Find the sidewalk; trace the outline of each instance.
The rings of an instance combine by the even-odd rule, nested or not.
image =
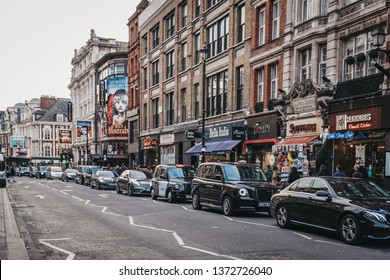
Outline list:
[[[0,248],[0,260],[28,260],[29,258],[23,241],[21,237],[17,226],[12,208],[10,203],[8,194],[7,189],[10,184],[15,184],[14,182],[8,183],[6,188],[0,188]]]

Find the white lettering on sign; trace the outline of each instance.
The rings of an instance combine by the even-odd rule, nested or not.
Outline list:
[[[211,128],[209,131],[209,137],[212,138],[220,137],[225,136],[229,136],[229,131],[228,127],[224,126],[225,127]]]
[[[351,126],[356,129],[361,128],[368,128],[372,126],[369,122],[372,120],[372,116],[369,112],[368,114],[352,115],[354,116],[340,115],[336,116],[336,130],[345,130],[352,125],[346,125],[349,123],[356,123],[360,122],[365,123],[363,127],[355,126],[357,125]]]

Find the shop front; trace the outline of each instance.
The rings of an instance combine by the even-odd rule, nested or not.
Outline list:
[[[332,113],[330,115],[330,132],[327,138],[328,142],[332,147],[333,166],[341,165],[348,177],[351,176],[355,165],[360,165],[366,178],[371,179],[380,184],[384,183],[385,159],[385,140],[386,132],[382,127],[382,106],[369,107]]]
[[[208,127],[205,130],[206,133],[205,138],[205,146],[203,147],[200,138],[196,145],[187,150],[186,155],[202,157],[205,156],[204,161],[211,162],[231,161],[233,162],[239,160],[242,153],[242,145],[238,145],[245,140],[245,132],[244,121],[239,121],[241,122],[230,123]]]
[[[144,162],[146,166],[148,166],[152,167],[158,165],[160,161],[159,156],[159,142],[156,136],[155,138],[147,137],[149,138],[144,138],[142,144],[143,144],[141,148],[144,152]]]
[[[174,139],[174,135],[173,133],[171,134],[161,134],[160,137],[160,145],[159,143],[160,149],[160,154],[161,164],[175,164],[176,162],[175,158],[176,154],[175,150],[176,150]]]

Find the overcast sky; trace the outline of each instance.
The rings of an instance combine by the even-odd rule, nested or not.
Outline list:
[[[13,106],[17,103],[47,95],[70,98],[70,92],[67,87],[70,82],[71,66],[71,60],[74,54],[74,49],[78,49],[83,46],[90,37],[90,30],[94,29],[97,36],[113,38],[119,41],[128,41],[127,21],[133,14],[140,0],[61,0],[14,0],[0,2],[0,79],[1,87],[0,110],[5,110],[7,106]]]

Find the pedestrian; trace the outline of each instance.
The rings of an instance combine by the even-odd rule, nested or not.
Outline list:
[[[267,165],[267,168],[265,172],[266,177],[268,181],[268,182],[272,182],[272,179],[273,171],[270,166],[271,165]]]
[[[364,178],[364,176],[362,172],[360,171],[360,167],[359,165],[355,165],[354,168],[354,174],[353,172],[352,177],[357,178]]]
[[[318,176],[330,176],[331,174],[331,173],[328,167],[324,164],[323,163],[320,167],[320,169],[317,175]]]
[[[336,172],[334,174],[335,177],[346,177],[346,174],[342,169],[341,165],[337,165],[336,168]]]
[[[13,181],[14,182],[15,182],[15,178],[14,180],[15,174],[15,170],[14,166],[11,166],[11,168],[10,175]]]
[[[290,168],[292,169],[291,170],[289,174],[288,181],[289,184],[293,183],[295,181],[300,178],[300,175],[296,167],[294,166]]]
[[[273,170],[272,177],[272,181],[271,181],[273,185],[279,185],[280,179],[280,173],[278,168],[277,165],[274,165]]]

